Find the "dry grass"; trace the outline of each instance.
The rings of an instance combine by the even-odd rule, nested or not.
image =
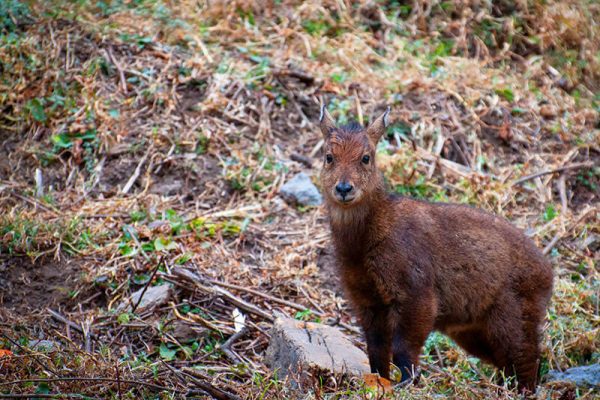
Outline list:
[[[412,9],[403,2],[292,1],[270,2],[122,1],[71,4],[60,0],[31,4],[28,12],[13,0],[0,7],[0,148],[0,255],[7,278],[0,288],[5,304],[38,279],[51,281],[41,266],[53,264],[65,269],[65,290],[16,300],[34,308],[2,309],[0,348],[14,355],[0,360],[4,377],[0,393],[67,393],[103,398],[172,398],[221,391],[243,398],[340,398],[373,397],[358,384],[328,381],[297,394],[262,363],[273,313],[339,324],[362,346],[330,265],[329,234],[323,209],[290,207],[277,196],[279,186],[296,172],[307,171],[316,177],[320,163],[320,135],[315,126],[318,97],[326,101],[340,122],[353,118],[365,121],[391,104],[393,125],[378,155],[390,187],[398,193],[434,200],[469,203],[503,215],[522,228],[550,255],[558,278],[545,332],[542,370],[600,362],[599,207],[599,88],[597,3],[575,0],[489,8],[470,1],[429,2],[430,7]],[[420,384],[398,391],[398,398],[517,398],[515,392],[496,383],[496,371],[463,353],[441,335],[433,335],[426,347]],[[170,303],[152,313],[117,312],[118,304],[147,283],[157,267],[152,284],[169,282],[176,289]],[[539,398],[593,398],[586,390],[541,385]],[[60,352],[31,352],[27,344],[38,337],[60,342]],[[247,329],[231,346],[222,347],[235,332],[233,312],[236,308],[246,315]],[[198,333],[193,341],[184,344],[173,329],[184,320]],[[190,284],[180,268],[195,272],[198,284]],[[53,318],[45,308],[49,305],[61,315]]]

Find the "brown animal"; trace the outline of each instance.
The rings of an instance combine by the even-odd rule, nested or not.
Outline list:
[[[517,377],[519,390],[535,391],[538,375],[540,331],[552,289],[553,274],[551,266],[531,240],[504,219],[464,205],[425,202],[386,193],[383,177],[376,167],[376,145],[386,128],[389,109],[367,128],[354,124],[337,128],[324,106],[321,111],[320,125],[325,141],[324,149],[325,157],[321,178],[339,270],[345,291],[365,333],[371,371],[389,379],[391,360],[401,371],[403,381],[409,379],[417,366],[419,353],[428,335],[434,330],[447,334],[469,353]]]

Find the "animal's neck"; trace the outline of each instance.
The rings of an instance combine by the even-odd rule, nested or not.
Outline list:
[[[380,221],[386,220],[384,215],[390,208],[387,203],[389,202],[388,197],[383,187],[368,195],[368,198],[363,200],[362,204],[349,208],[342,208],[335,204],[328,204],[328,208],[333,239],[338,256],[342,258],[342,262],[346,264],[361,264],[362,258],[377,239],[378,235],[382,233],[379,227]]]

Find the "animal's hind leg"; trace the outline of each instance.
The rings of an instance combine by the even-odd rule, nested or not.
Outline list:
[[[448,335],[462,348],[468,353],[480,359],[485,362],[493,365],[504,372],[508,372],[508,353],[510,349],[502,347],[498,349],[498,344],[495,343],[494,339],[490,339],[488,334],[481,328],[475,328],[451,333]],[[502,375],[497,378],[498,383],[502,385],[504,381]],[[499,345],[505,347],[506,342]],[[510,373],[514,373],[511,369]]]
[[[468,353],[484,361],[493,364],[497,364],[489,341],[482,328],[478,327],[456,332],[452,332],[448,334],[456,343]]]
[[[521,350],[515,357],[515,371],[517,376],[518,386],[520,391],[526,391],[535,392],[539,374],[541,327],[545,313],[547,301],[537,298],[524,300],[522,304],[522,310],[521,327],[523,336],[523,340]]]
[[[490,311],[485,333],[491,348],[492,360],[496,367],[503,370],[507,374],[516,375],[519,391],[524,390],[534,392],[537,384],[538,366],[540,353],[539,346],[539,325],[543,316],[539,311],[540,307],[530,306],[525,302],[519,302],[515,297],[503,299]]]

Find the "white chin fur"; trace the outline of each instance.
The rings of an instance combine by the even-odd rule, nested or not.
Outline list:
[[[345,206],[336,201],[336,204],[330,207],[329,208],[329,212],[332,223],[337,225],[341,224],[346,225],[354,223],[352,222],[357,222],[362,219],[364,211],[361,207],[351,207],[355,200],[345,207]]]

